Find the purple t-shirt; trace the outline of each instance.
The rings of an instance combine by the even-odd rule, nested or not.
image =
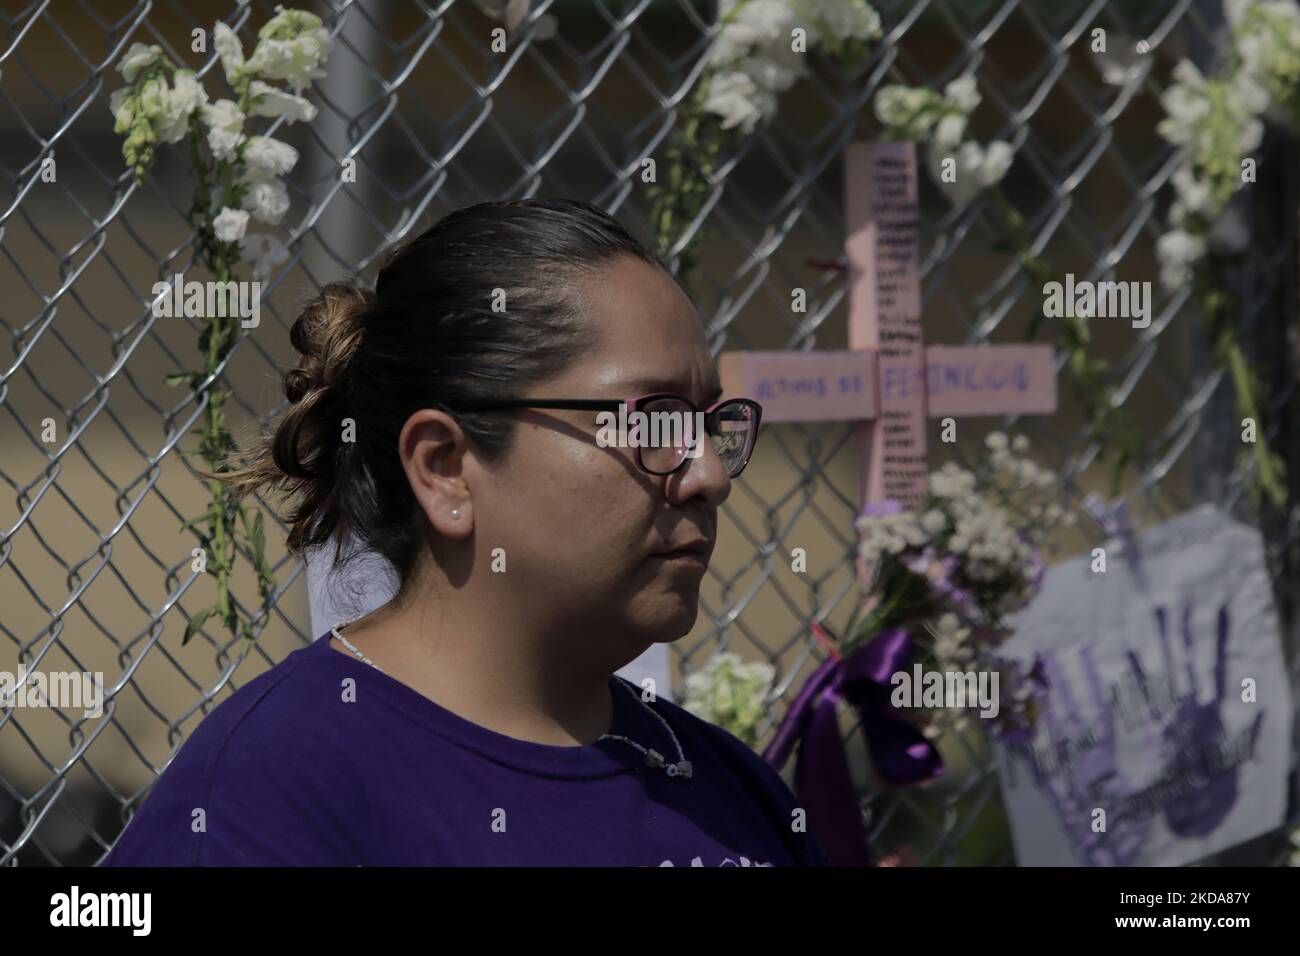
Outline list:
[[[692,777],[673,777],[645,765],[644,754],[622,741],[602,740],[588,746],[556,746],[514,739],[461,718],[388,675],[330,646],[327,634],[241,687],[202,721],[162,775],[102,865],[555,865],[686,866],[831,865],[810,826],[795,828],[797,800],[778,773],[739,739],[661,697],[650,705],[671,727],[692,767]],[[675,762],[678,752],[660,722],[627,690],[638,687],[612,675],[614,718],[610,733],[623,735]]]

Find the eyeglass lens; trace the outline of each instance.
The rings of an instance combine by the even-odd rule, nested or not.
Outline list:
[[[695,436],[696,421],[693,407],[678,399],[658,399],[645,404],[642,409],[650,415],[651,428],[657,428],[655,442],[640,449],[643,466],[652,473],[665,474],[674,471],[690,453],[697,440]],[[706,418],[706,427],[716,453],[730,477],[736,477],[746,465],[756,434],[754,410],[750,405],[739,402],[729,402],[718,408],[712,416]],[[670,413],[667,417],[653,413]]]

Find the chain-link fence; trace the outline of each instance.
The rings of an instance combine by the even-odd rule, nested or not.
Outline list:
[[[99,860],[195,723],[235,688],[310,639],[302,563],[286,557],[268,509],[276,601],[262,611],[256,579],[236,574],[232,595],[261,633],[250,654],[212,625],[181,645],[189,615],[212,601],[211,578],[190,568],[198,533],[181,525],[202,510],[205,490],[178,448],[190,448],[203,403],[163,379],[195,364],[197,320],[153,316],[150,287],[195,264],[186,162],[165,148],[142,186],[126,176],[107,101],[122,80],[113,68],[131,42],[155,43],[205,76],[219,69],[214,52],[192,52],[191,33],[223,20],[251,42],[271,3],[6,1],[0,23],[0,162],[7,191],[0,209],[0,320],[13,348],[0,373],[0,478],[13,493],[0,509],[0,667],[103,672],[106,700],[102,718],[55,708],[0,711],[0,862],[89,863]],[[816,68],[782,98],[780,114],[724,157],[711,189],[692,289],[716,350],[845,348],[847,299],[842,273],[824,265],[843,253],[842,156],[847,143],[880,137],[870,99],[884,82],[938,85],[973,69],[985,98],[979,133],[1012,142],[1017,158],[1005,188],[1049,260],[1081,277],[1151,279],[1173,154],[1155,134],[1160,92],[1179,56],[1206,61],[1223,18],[1217,2],[1062,0],[880,0],[885,34],[872,59],[853,76]],[[336,40],[327,77],[312,92],[319,118],[278,132],[304,156],[290,178],[291,210],[283,226],[292,254],[266,286],[260,326],[242,338],[222,370],[240,438],[284,407],[275,369],[291,360],[287,331],[302,295],[347,272],[367,272],[384,251],[456,207],[488,199],[570,195],[603,206],[652,243],[641,160],[662,150],[694,83],[715,15],[713,3],[643,0],[535,3],[532,15],[554,17],[553,36],[525,24],[502,53],[491,50],[492,20],[473,2],[337,2],[317,8]],[[856,458],[851,424],[772,426],[726,505],[696,632],[671,647],[679,675],[722,647],[778,664],[782,695],[763,730],[770,731],[819,653],[808,622],[843,619],[854,597]],[[1206,500],[1248,518],[1244,476],[1234,468],[1230,383],[1214,368],[1186,291],[1159,301],[1149,329],[1094,322],[1092,350],[1113,362],[1114,397],[1137,416],[1145,443],[1123,491],[1137,522],[1161,521]],[[998,221],[982,201],[955,211],[923,183],[924,321],[928,341],[949,344],[1020,341],[1041,300],[999,243]],[[1251,211],[1255,269],[1238,279],[1250,308],[1246,339],[1270,386],[1265,430],[1288,461],[1293,503],[1300,460],[1296,428],[1296,149],[1281,139],[1268,142]],[[944,738],[945,778],[924,788],[867,790],[863,805],[878,854],[909,845],[923,864],[1011,862],[1009,832],[987,743],[974,735]],[[1071,503],[1107,484],[1072,394],[1064,387],[1058,415],[1016,422]],[[1265,530],[1296,687],[1296,521],[1271,514]],[[1061,553],[1079,552],[1105,537],[1098,526],[1082,527]],[[1235,859],[1262,861],[1277,847],[1275,836],[1239,851]],[[794,574],[782,558],[795,546],[808,550],[808,572]],[[808,313],[790,313],[790,289],[809,289]],[[932,443],[934,464],[970,446]],[[1106,29],[1110,54],[1092,54],[1088,37]],[[355,183],[338,175],[345,159],[356,160]]]

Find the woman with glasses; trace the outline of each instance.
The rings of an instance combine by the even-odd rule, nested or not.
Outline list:
[[[334,540],[336,564],[370,549],[385,556],[401,586],[389,604],[323,636],[240,688],[203,720],[159,779],[105,862],[111,865],[171,864],[763,866],[829,863],[795,798],[776,772],[737,738],[613,673],[656,643],[674,641],[690,632],[718,528],[718,510],[755,449],[761,412],[756,402],[723,394],[699,315],[670,273],[611,216],[576,200],[528,200],[476,204],[451,214],[389,256],[373,287],[333,282],[305,306],[289,335],[302,359],[284,378],[289,410],[252,458],[217,476],[243,494],[270,488],[291,494],[288,546],[293,553]]]

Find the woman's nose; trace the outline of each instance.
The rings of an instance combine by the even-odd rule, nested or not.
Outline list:
[[[724,502],[730,493],[731,479],[710,438],[700,442],[701,453],[693,458],[688,457],[680,469],[668,476],[666,487],[667,494],[674,503],[683,503],[698,495],[704,496],[710,505],[716,507]]]

